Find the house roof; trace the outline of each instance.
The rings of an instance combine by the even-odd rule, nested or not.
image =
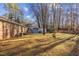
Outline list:
[[[4,17],[0,17],[0,21],[2,21],[14,24],[25,27],[25,25],[17,23],[18,22],[11,21]]]

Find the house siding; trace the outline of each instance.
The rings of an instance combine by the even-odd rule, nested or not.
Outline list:
[[[22,33],[26,33],[27,28],[24,26],[20,24],[14,22],[6,21],[6,19],[2,18],[0,18],[0,40],[5,39],[13,38],[14,37],[18,34]]]
[[[0,22],[0,39],[3,39],[3,31],[2,26],[2,22]]]

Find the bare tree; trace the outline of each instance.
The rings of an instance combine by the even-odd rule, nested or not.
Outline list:
[[[33,4],[31,8],[32,8],[33,13],[36,18],[37,24],[38,24],[38,28],[43,28],[43,33],[44,35],[46,31],[48,26],[47,27],[48,23],[47,24],[48,20],[48,8],[47,4],[41,4],[43,3],[39,4]]]

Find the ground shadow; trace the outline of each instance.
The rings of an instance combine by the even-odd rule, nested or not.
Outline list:
[[[79,37],[76,42],[76,45],[75,46],[69,55],[72,56],[79,56]]]
[[[37,45],[29,49],[27,48],[24,49],[20,48],[22,46],[27,44],[23,44],[18,47],[13,48],[12,50],[16,50],[17,48],[18,51],[11,54],[9,55],[16,55],[20,53],[20,52],[25,52],[26,56],[27,55],[31,55],[29,56],[34,55],[32,56],[37,55],[40,53],[45,52],[51,49],[52,48],[53,48],[58,45],[76,36],[71,36],[73,37],[70,37],[66,39],[60,40],[53,43],[54,42],[50,42],[46,44],[43,44]],[[41,48],[39,47],[44,45],[49,45],[47,47]],[[24,51],[29,51],[31,52],[27,53]],[[22,50],[18,50],[18,48],[20,49]],[[8,49],[6,50],[10,50],[12,49]],[[34,49],[34,50],[33,51],[33,49]]]
[[[30,51],[29,53],[27,53],[25,52],[25,55],[27,55],[27,56],[35,56],[35,55],[38,55],[39,53],[42,53],[47,51],[50,50],[51,48],[53,48],[58,45],[68,40],[70,40],[72,38],[76,36],[73,36],[66,39],[60,40],[50,44],[47,46],[48,47],[40,48],[40,46],[37,47],[37,49],[30,51],[31,49],[26,51]],[[21,52],[24,52],[24,51],[21,51]],[[33,49],[33,48],[32,48]]]

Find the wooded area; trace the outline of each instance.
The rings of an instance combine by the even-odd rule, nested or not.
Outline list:
[[[46,4],[33,4],[32,7],[31,7],[34,14],[36,18],[36,22],[37,22],[39,28],[43,28],[43,34],[45,34],[45,28],[47,32],[52,32],[50,33],[55,32],[53,33],[59,32],[74,33],[75,34],[79,33],[78,29],[79,30],[78,28],[79,24],[79,19],[78,21],[79,17],[78,19],[79,15],[79,12],[78,14],[79,11],[77,10],[79,10],[78,6],[79,8],[79,4],[78,3],[74,3],[68,4],[69,3],[65,4],[59,4],[61,3],[57,4],[59,3],[48,4],[44,3]],[[65,10],[64,8],[66,8],[62,6],[65,5],[71,6]],[[54,35],[55,37],[55,34]]]
[[[8,55],[15,56],[13,55],[30,56],[55,56],[53,55],[58,56],[73,56],[71,55],[78,56],[79,54],[79,3],[23,3],[25,4],[17,3],[3,3],[4,7],[3,5],[4,10],[6,10],[5,14],[1,16],[0,17],[0,39],[3,39],[1,40],[0,41],[0,55],[4,55],[4,56]],[[3,40],[6,39],[8,40]]]
[[[43,34],[45,34],[45,32],[58,32],[56,31],[71,33],[78,33],[79,19],[78,21],[79,17],[78,19],[79,15],[79,12],[78,14],[79,11],[77,10],[79,10],[78,6],[79,8],[79,4],[77,3],[78,4],[74,3],[68,4],[67,2],[67,4],[53,3],[50,4],[44,3],[45,4],[39,3],[35,4],[31,4],[30,9],[31,10],[33,15],[35,18],[35,23],[37,23],[36,27],[37,26],[39,28],[43,28]],[[14,3],[10,4],[3,4],[5,5],[5,9],[10,12],[4,15],[7,17],[12,21],[19,23],[24,23],[25,25],[24,21],[25,23],[24,17],[23,19],[24,15],[23,11],[19,8],[17,4],[12,4]],[[65,7],[63,5],[71,6],[68,8],[67,7],[65,11]]]

